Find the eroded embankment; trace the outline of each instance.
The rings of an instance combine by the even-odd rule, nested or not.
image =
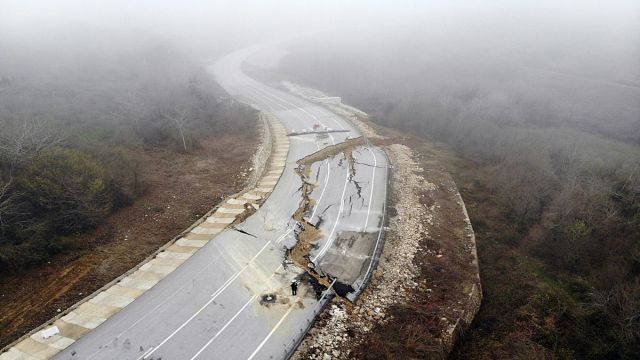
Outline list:
[[[324,236],[319,228],[319,224],[313,224],[305,219],[305,215],[310,207],[314,205],[310,196],[316,186],[316,182],[310,181],[310,175],[313,164],[341,155],[346,159],[351,181],[355,173],[355,161],[353,155],[353,148],[366,145],[366,139],[359,137],[326,147],[297,161],[298,165],[296,172],[302,180],[300,205],[292,217],[297,223],[295,234],[297,241],[295,245],[287,251],[287,259],[306,271],[307,275],[316,283],[326,288],[334,282],[334,287],[339,296],[345,296],[354,289],[350,285],[342,283],[337,279],[337,275],[326,273],[313,262],[310,257],[310,252],[316,248],[316,244]]]
[[[375,125],[360,113],[354,113],[347,108],[331,105],[329,109],[351,120],[369,140],[384,149],[393,165],[389,227],[380,261],[368,286],[355,304],[339,298],[320,315],[295,354],[293,359],[428,358],[441,359],[447,356],[456,338],[472,320],[478,310],[482,297],[473,230],[466,214],[466,209],[455,184],[444,165],[451,160],[444,150],[400,132]]]

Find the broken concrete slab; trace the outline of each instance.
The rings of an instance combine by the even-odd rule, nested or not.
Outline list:
[[[320,261],[318,267],[321,271],[336,277],[342,282],[352,284],[365,275],[364,273],[367,269],[376,241],[377,233],[343,232],[338,234],[333,245]]]

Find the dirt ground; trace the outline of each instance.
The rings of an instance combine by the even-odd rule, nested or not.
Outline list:
[[[93,231],[78,236],[69,242],[74,246],[64,253],[53,257],[47,264],[17,273],[0,275],[0,349],[133,267],[186,228],[227,196],[239,191],[243,186],[256,146],[257,130],[248,130],[245,134],[217,135],[203,140],[200,147],[187,155],[164,149],[153,149],[141,150],[139,154],[143,160],[144,178],[148,186],[148,191],[131,205],[118,211],[107,218],[104,223]]]

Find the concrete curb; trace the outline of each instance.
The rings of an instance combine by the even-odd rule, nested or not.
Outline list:
[[[458,339],[470,325],[480,308],[483,296],[480,276],[479,263],[477,252],[477,247],[475,235],[465,204],[459,191],[455,194],[462,209],[466,226],[466,235],[473,246],[471,253],[473,257],[473,264],[475,268],[476,280],[467,296],[466,302],[464,305],[464,309],[453,325],[448,328],[442,339],[444,354],[449,354]]]
[[[238,205],[242,207],[248,205],[257,208],[271,193],[284,170],[286,159],[275,159],[276,152],[288,154],[289,142],[285,129],[277,119],[266,114],[258,113],[262,123],[262,140],[257,152],[254,156],[254,168],[248,179],[244,190],[226,198],[177,236],[172,239],[137,265],[51,319],[0,350],[0,360],[43,360],[50,359],[125,307],[173,271],[197,251],[237,219],[242,219],[245,211],[237,212]],[[52,326],[58,326],[58,333],[46,339],[38,333]]]
[[[262,143],[253,158],[254,167],[247,181],[246,188],[250,189],[256,187],[258,181],[264,173],[269,158],[272,153],[272,148],[273,144],[271,130],[266,116],[261,113],[259,113],[260,120],[262,121]]]

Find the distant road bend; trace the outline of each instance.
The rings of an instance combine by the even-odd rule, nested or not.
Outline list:
[[[331,287],[318,287],[300,267],[284,261],[300,235],[300,221],[293,219],[302,202],[302,181],[296,161],[323,148],[360,136],[360,132],[348,122],[322,107],[254,80],[242,72],[241,65],[248,56],[256,53],[257,48],[249,48],[227,55],[210,68],[217,81],[235,98],[279,120],[289,130],[311,128],[314,124],[347,131],[331,133],[321,137],[311,134],[291,137],[285,170],[270,196],[254,214],[241,223],[220,233],[178,268],[133,302],[57,355],[55,359],[129,359],[133,360],[154,359],[279,359],[289,357],[307,330],[313,319],[332,295]],[[320,273],[329,274],[341,284],[352,285],[356,294],[363,288],[374,267],[382,245],[385,218],[388,175],[388,159],[381,149],[370,144],[351,148],[349,154],[341,153],[311,164],[306,181],[314,183],[308,193],[310,200],[303,212],[304,222],[317,226],[320,234],[308,251],[308,259]],[[295,279],[301,279],[297,296],[291,294],[290,284]]]

